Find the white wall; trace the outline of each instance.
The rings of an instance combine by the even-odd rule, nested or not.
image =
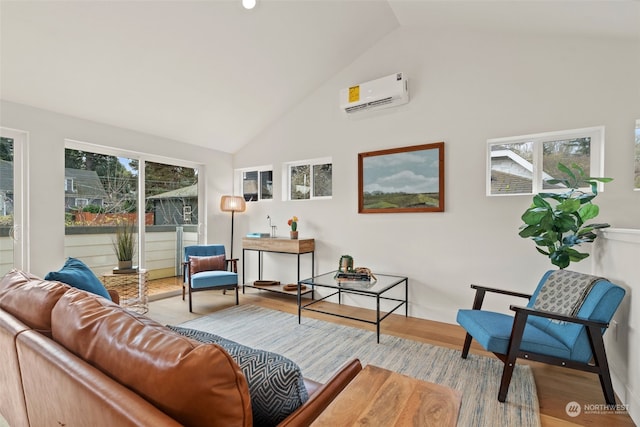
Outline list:
[[[636,423],[640,420],[640,370],[638,364],[638,354],[640,350],[640,317],[638,309],[640,302],[640,280],[637,263],[640,258],[640,230],[636,229],[611,229],[603,230],[603,237],[597,241],[596,255],[593,259],[593,272],[597,275],[607,276],[610,280],[626,289],[627,293],[610,324],[609,331],[604,335],[614,388],[622,402],[629,405],[627,409]]]
[[[640,367],[638,363],[638,355],[640,351],[640,311],[638,307],[640,303],[640,278],[637,265],[640,255],[640,229],[608,229],[603,231],[603,237],[597,241],[597,252],[592,261],[594,274],[608,277],[612,281],[626,289],[626,296],[611,322],[609,330],[605,335],[605,342],[614,388],[622,403],[630,405],[627,409],[637,424],[640,419]]]
[[[601,207],[600,219],[619,227],[640,227],[640,192],[633,192],[633,133],[636,119],[640,117],[640,47],[638,41],[486,33],[448,34],[404,27],[392,33],[328,82],[234,156],[234,168],[274,164],[274,201],[250,204],[245,214],[236,216],[236,247],[240,247],[239,237],[250,231],[268,232],[266,216],[270,215],[282,236],[286,231],[286,219],[297,214],[301,238],[314,237],[317,243],[316,273],[334,270],[342,253],[353,255],[356,265],[368,266],[375,271],[408,275],[410,283],[410,315],[454,323],[457,308],[471,306],[473,296],[468,284],[477,283],[531,292],[542,274],[553,266],[535,251],[533,243],[517,236],[521,215],[531,202],[531,196],[485,197],[486,139],[602,125],[606,126],[605,175],[615,177],[598,200]],[[445,141],[446,161],[446,211],[442,213],[357,214],[357,153],[367,151],[427,143]],[[338,110],[338,89],[400,71],[409,75],[411,102],[405,106],[356,117],[347,117]],[[281,201],[281,162],[327,156],[333,157],[333,199],[323,201]],[[295,260],[273,255],[264,262],[264,277],[286,281],[295,279]],[[507,308],[506,301],[489,298],[487,308],[499,309]],[[248,278],[256,278],[256,262],[247,262]],[[571,266],[576,270],[590,272],[590,261]]]
[[[64,191],[64,149],[65,139],[69,139],[148,154],[197,163],[205,166],[206,193],[208,197],[205,213],[209,221],[207,236],[208,241],[228,243],[230,224],[228,216],[221,213],[217,204],[221,195],[231,191],[232,182],[231,155],[180,142],[75,118],[14,103],[2,101],[1,105],[0,126],[28,132],[29,204],[29,218],[30,234],[29,251],[31,272],[42,277],[48,272],[60,268],[64,261],[64,213],[63,209]]]

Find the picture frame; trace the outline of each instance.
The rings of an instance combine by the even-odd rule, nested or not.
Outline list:
[[[358,213],[396,213],[419,212],[444,212],[445,192],[444,170],[445,165],[444,142],[426,144],[359,153],[358,158]]]

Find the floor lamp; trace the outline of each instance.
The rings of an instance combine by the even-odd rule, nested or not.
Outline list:
[[[224,195],[221,199],[220,204],[220,208],[222,212],[231,212],[232,217],[231,224],[231,236],[230,255],[230,259],[233,259],[233,245],[234,223],[234,216],[235,212],[244,212],[246,209],[246,204],[244,198],[241,196],[236,196]]]

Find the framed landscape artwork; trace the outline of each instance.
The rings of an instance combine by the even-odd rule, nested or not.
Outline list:
[[[440,212],[444,211],[444,142],[435,143],[360,153],[358,155],[358,213],[364,213]]]

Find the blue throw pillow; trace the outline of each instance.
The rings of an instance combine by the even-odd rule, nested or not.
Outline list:
[[[78,259],[69,257],[62,268],[58,271],[54,272],[50,272],[45,276],[45,280],[58,281],[69,285],[79,289],[99,295],[111,300],[111,297],[102,283],[91,270],[88,266]]]
[[[192,329],[173,326],[167,326],[171,329],[183,335],[203,343],[213,343],[222,347],[235,361],[239,366],[247,379],[251,401],[253,420],[253,425],[257,427],[275,426],[309,399],[300,368],[296,363],[281,355],[266,351],[251,348],[213,334]]]

